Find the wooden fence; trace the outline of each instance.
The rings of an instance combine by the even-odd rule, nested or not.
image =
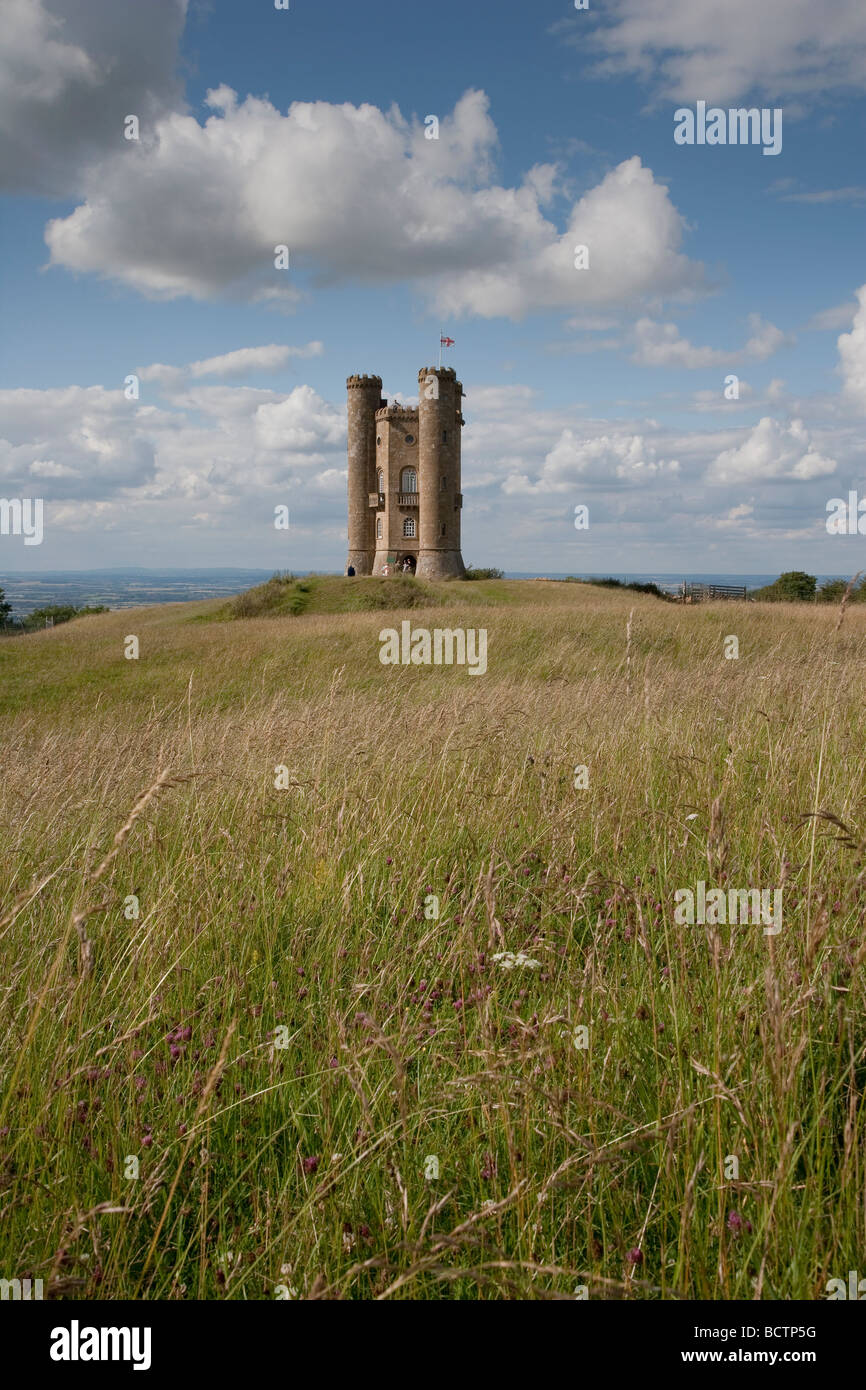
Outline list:
[[[745,600],[747,596],[747,588],[743,586],[718,585],[695,583],[690,583],[683,581],[679,593],[680,600],[685,603],[696,603],[715,599],[728,600]]]

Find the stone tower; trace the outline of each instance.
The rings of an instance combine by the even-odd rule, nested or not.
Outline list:
[[[382,381],[379,376],[354,376],[348,377],[348,567],[352,565],[359,576],[371,574],[375,542],[375,517],[370,498],[376,489],[376,413],[385,403],[382,398]]]
[[[465,573],[461,555],[460,516],[462,507],[461,478],[462,385],[451,368],[423,368],[419,373],[419,408],[389,405],[381,397],[382,380],[376,376],[348,377],[348,562],[358,575],[380,574],[384,565],[399,572],[408,558],[411,571],[429,579],[460,577]]]

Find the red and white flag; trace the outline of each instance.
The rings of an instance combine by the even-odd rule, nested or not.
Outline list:
[[[440,344],[449,347],[455,345],[455,340],[449,337],[445,336],[440,336]]]

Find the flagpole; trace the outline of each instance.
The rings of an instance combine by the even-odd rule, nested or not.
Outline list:
[[[442,344],[443,334],[441,328],[440,329],[439,359],[438,364],[440,370],[441,370],[442,362]]]

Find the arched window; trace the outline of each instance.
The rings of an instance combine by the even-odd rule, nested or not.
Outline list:
[[[376,533],[377,539],[381,539],[383,534],[382,521],[382,517],[377,517],[376,524]]]
[[[417,474],[415,470],[406,468],[402,472],[400,490],[404,493],[417,493]]]
[[[414,517],[406,517],[403,522],[403,538],[414,538],[416,534],[416,525]]]
[[[384,478],[384,474],[382,470],[378,470],[377,475],[377,491],[381,494],[385,492]]]

